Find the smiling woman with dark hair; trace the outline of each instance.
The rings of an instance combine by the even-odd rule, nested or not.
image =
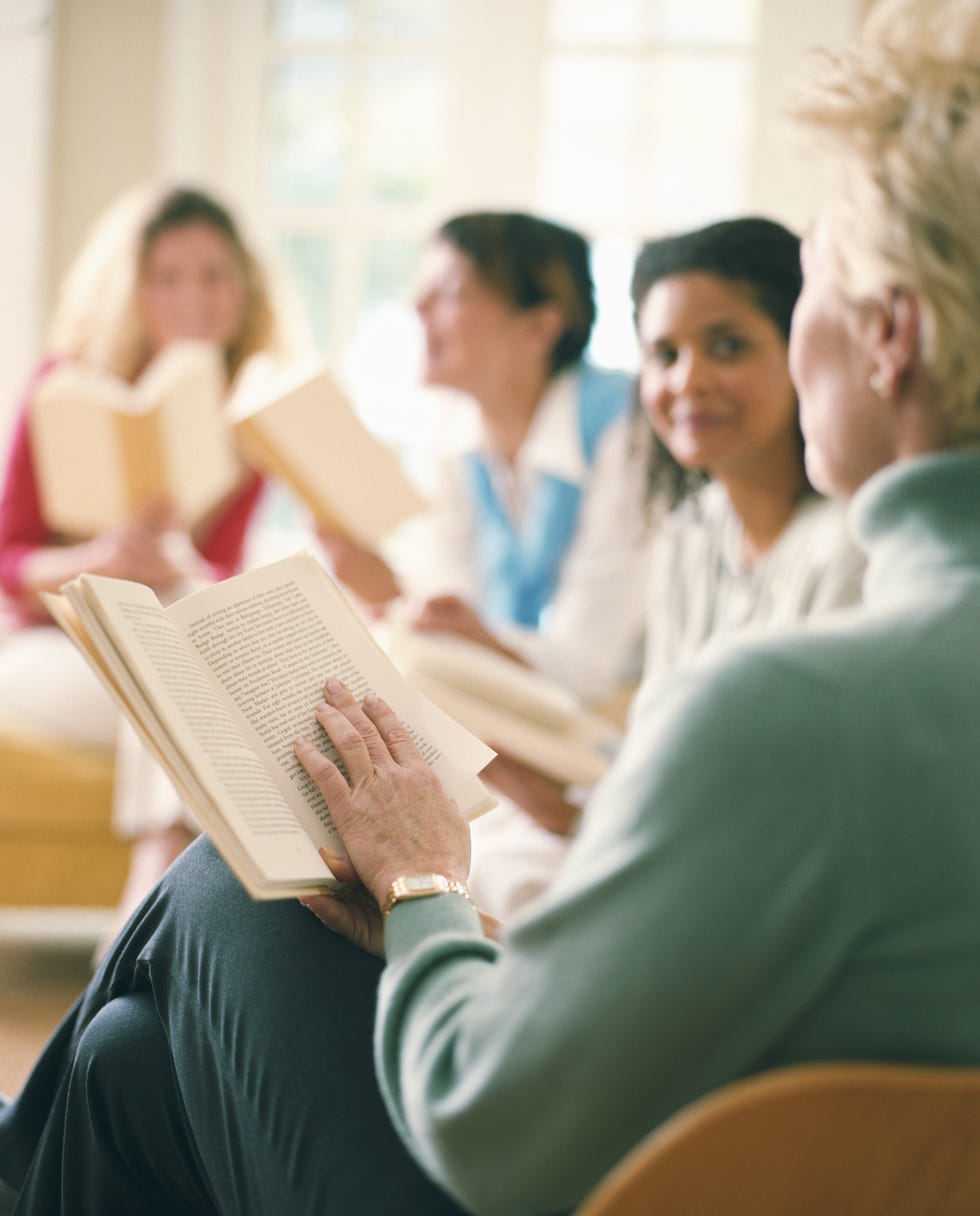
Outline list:
[[[20,1212],[411,1212],[521,1216],[569,1211],[644,1134],[696,1097],[734,1079],[796,1062],[858,1060],[980,1065],[980,758],[976,730],[980,680],[980,369],[974,338],[980,267],[980,17],[974,0],[884,0],[882,19],[855,48],[832,57],[806,119],[832,141],[827,159],[846,176],[805,243],[805,286],[793,320],[790,351],[812,481],[849,500],[849,520],[870,559],[864,604],[808,629],[727,645],[640,694],[624,750],[585,812],[582,831],[554,885],[499,944],[488,939],[466,895],[469,833],[390,710],[372,696],[359,705],[333,680],[315,714],[338,746],[347,775],[301,740],[296,750],[326,796],[347,848],[352,894],[308,901],[324,925],[295,904],[251,904],[205,841],[188,850],[132,922],[0,1121],[0,1173],[22,1188]]]
[[[640,323],[643,304],[655,285],[665,279],[696,274],[712,276],[725,285],[737,287],[788,343],[792,314],[802,286],[799,237],[777,221],[759,217],[748,217],[720,222],[701,228],[647,242],[640,250],[634,264],[631,287],[635,323],[642,342]],[[663,441],[657,436],[648,474],[652,491],[665,494],[671,506],[675,506],[709,479],[705,469],[688,467],[678,462]],[[802,461],[802,436],[797,433]]]
[[[741,628],[761,629],[808,620],[829,609],[855,603],[860,595],[865,560],[847,531],[842,506],[817,494],[806,477],[798,403],[787,360],[790,323],[802,284],[799,237],[772,220],[747,216],[646,243],[637,257],[631,285],[641,356],[639,399],[655,435],[650,470],[651,485],[675,506],[654,535],[649,573],[644,673],[647,678],[674,670],[708,643]]]

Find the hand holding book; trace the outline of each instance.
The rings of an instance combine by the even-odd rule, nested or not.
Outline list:
[[[366,630],[340,592],[310,555],[301,553],[204,589],[163,608],[150,588],[133,583],[83,574],[45,602],[97,671],[246,888],[259,899],[326,891],[336,884],[317,850],[342,850],[327,804],[292,752],[295,738],[316,728],[321,745],[330,745],[312,716],[326,676],[340,677],[361,697],[372,691],[383,696],[410,730],[427,763],[467,816],[473,817],[494,803],[476,776],[494,753],[410,687]]]
[[[444,594],[430,597],[414,609],[409,616],[408,622],[415,631],[430,633],[443,633],[464,639],[475,644],[496,652],[522,666],[527,666],[523,658],[510,649],[487,627],[477,611],[457,595]]]
[[[483,772],[483,779],[492,790],[515,803],[543,829],[555,836],[570,837],[576,830],[582,814],[582,801],[573,801],[570,796],[569,783],[541,772],[540,768],[527,763],[508,753],[502,752],[494,758]]]
[[[327,525],[318,525],[316,533],[330,564],[334,577],[361,602],[368,614],[380,620],[389,605],[402,595],[402,588],[393,570],[378,552],[357,542],[348,535],[334,530]]]
[[[296,753],[330,805],[352,867],[380,907],[395,878],[409,874],[436,873],[465,884],[470,864],[470,837],[467,822],[435,776],[399,718],[384,701],[369,693],[360,705],[342,682],[330,679],[324,689],[324,700],[315,715],[343,762],[344,772],[306,739],[299,740]]]

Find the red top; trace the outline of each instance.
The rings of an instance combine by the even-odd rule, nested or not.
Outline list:
[[[22,593],[21,571],[25,560],[36,549],[60,542],[45,521],[39,496],[29,428],[30,405],[39,383],[60,361],[50,356],[40,364],[28,382],[13,430],[0,499],[0,588],[11,599],[16,623],[27,624],[38,621],[37,610],[26,604],[17,602]],[[258,475],[251,473],[223,510],[217,514],[206,535],[195,540],[195,546],[211,568],[215,582],[227,577],[240,569],[247,528],[258,502],[264,484]]]

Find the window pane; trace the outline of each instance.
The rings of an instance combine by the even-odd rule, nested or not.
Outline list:
[[[599,365],[622,368],[632,372],[636,371],[638,362],[630,287],[637,246],[626,238],[606,237],[593,242],[591,261],[597,308],[597,319],[591,335],[588,351],[591,360]]]
[[[271,23],[274,34],[282,38],[313,39],[320,38],[337,39],[349,37],[353,29],[355,0],[273,0],[271,7]]]
[[[368,32],[376,38],[393,39],[429,39],[441,37],[447,32],[449,17],[448,0],[373,0],[368,21]]]
[[[383,236],[374,239],[368,247],[364,290],[358,315],[356,331],[344,367],[359,413],[369,428],[391,441],[399,444],[412,440],[416,421],[411,412],[406,413],[406,403],[417,378],[422,339],[421,331],[413,305],[423,240],[417,237]]]
[[[646,150],[645,205],[654,234],[666,229],[685,228],[741,212],[746,204],[752,134],[754,67],[750,60],[707,58],[694,55],[673,55],[658,62],[650,77],[648,110],[654,121],[654,137]]]
[[[424,447],[436,438],[437,432],[431,429],[428,416],[419,410],[418,372],[422,347],[422,332],[417,318],[409,303],[389,301],[364,310],[359,317],[357,331],[343,361],[344,379],[358,413],[369,429],[398,446],[418,444]]]
[[[675,44],[704,44],[749,45],[757,39],[760,21],[760,0],[659,0],[655,36],[667,42]]]
[[[330,337],[330,289],[333,265],[333,253],[329,239],[317,233],[297,232],[283,232],[278,235],[276,247],[279,262],[283,266],[293,292],[310,330],[315,346],[321,350],[327,350]]]
[[[611,57],[555,54],[544,70],[539,198],[544,209],[559,216],[581,217],[580,222],[604,222],[615,228],[622,225],[629,213],[635,125],[638,113],[640,77],[635,63]]]
[[[394,301],[404,304],[410,304],[415,291],[422,245],[421,239],[413,237],[385,236],[377,238],[371,243],[368,255],[364,304],[369,308],[379,304]]]
[[[548,9],[547,31],[549,38],[560,42],[595,45],[635,42],[643,36],[646,12],[649,8],[649,0],[613,0],[613,2],[599,3],[595,0],[551,0]]]
[[[295,58],[275,66],[270,74],[267,96],[267,129],[268,151],[265,168],[268,197],[276,203],[288,205],[328,204],[335,201],[341,190],[349,140],[348,120],[345,111],[347,73],[344,64],[336,57],[315,59]]]
[[[670,44],[746,45],[756,40],[760,17],[760,0],[607,0],[606,4],[591,0],[550,0],[547,29],[549,38],[561,42],[595,46],[615,44],[636,46],[651,41]]]
[[[446,155],[445,75],[441,64],[430,60],[386,59],[375,62],[368,71],[364,126],[364,153],[370,194],[376,201],[412,203],[428,198],[442,174]]]

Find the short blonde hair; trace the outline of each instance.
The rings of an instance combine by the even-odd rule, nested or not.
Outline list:
[[[241,332],[225,354],[229,377],[233,377],[246,358],[260,351],[281,351],[286,343],[267,272],[244,239],[237,224],[223,204],[194,187],[178,185],[140,187],[123,195],[97,222],[62,283],[49,333],[48,349],[67,358],[91,364],[128,380],[134,380],[149,359],[149,349],[138,305],[138,285],[148,249],[156,235],[187,223],[207,223],[221,233],[229,242],[245,276],[247,302]]]
[[[912,291],[922,303],[923,327],[920,350],[924,366],[941,391],[954,444],[980,444],[980,10],[977,0],[879,0],[869,17],[861,38],[850,49],[819,55],[792,111],[795,122],[814,137],[837,186],[826,210],[829,242],[845,293],[853,299],[880,298],[899,287]]]

